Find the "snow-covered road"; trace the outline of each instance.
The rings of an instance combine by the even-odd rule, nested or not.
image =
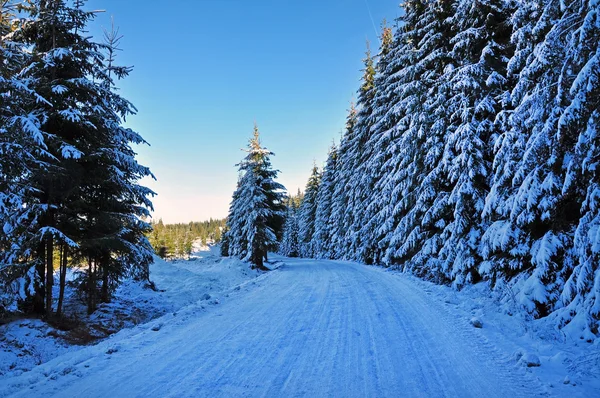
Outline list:
[[[505,397],[536,396],[544,390],[531,374],[514,365],[462,317],[457,317],[449,306],[430,296],[410,279],[374,268],[346,262],[286,259],[283,267],[233,290],[221,303],[202,311],[198,303],[130,333],[122,333],[98,345],[62,356],[18,377],[5,380],[0,387],[0,396],[129,397],[216,397],[220,396],[319,397],[443,397]]]

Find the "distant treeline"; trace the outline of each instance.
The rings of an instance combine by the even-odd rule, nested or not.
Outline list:
[[[152,222],[153,231],[149,233],[148,238],[157,255],[163,258],[178,258],[189,257],[192,251],[193,242],[200,239],[204,245],[210,242],[220,242],[222,230],[225,225],[225,219],[215,220],[211,219],[207,221],[176,224],[164,224],[161,218],[158,222]]]

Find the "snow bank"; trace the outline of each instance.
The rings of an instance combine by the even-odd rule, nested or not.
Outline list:
[[[581,397],[594,396],[600,392],[600,340],[590,343],[565,333],[564,329],[558,329],[551,317],[535,319],[521,308],[517,293],[511,293],[508,286],[492,290],[487,281],[472,285],[468,285],[459,291],[451,287],[428,282],[408,273],[385,269],[384,271],[409,279],[429,294],[445,304],[449,312],[453,313],[457,320],[462,318],[473,328],[497,351],[505,353],[506,361],[516,367],[523,367],[528,372],[532,373],[557,396]],[[476,322],[481,324],[482,328],[477,328]]]
[[[250,269],[249,265],[238,260],[220,257],[218,249],[213,246],[196,246],[195,251],[189,260],[169,262],[156,257],[155,263],[151,265],[151,280],[155,283],[156,291],[146,285],[132,280],[125,281],[118,289],[111,303],[99,305],[97,311],[88,317],[86,313],[85,304],[78,298],[73,290],[67,290],[66,294],[65,313],[74,318],[69,325],[52,325],[37,319],[17,319],[5,325],[0,325],[0,376],[20,374],[67,352],[78,350],[87,345],[94,344],[123,329],[130,329],[165,315],[177,313],[187,306],[191,306],[200,302],[209,305],[220,302],[218,298],[261,273]]]

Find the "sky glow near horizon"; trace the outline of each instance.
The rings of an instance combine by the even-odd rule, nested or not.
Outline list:
[[[158,181],[144,180],[143,184],[159,193],[154,199],[154,219],[168,223],[198,221],[226,217],[238,174],[235,165],[245,156],[242,150],[252,135],[254,121],[259,125],[262,144],[275,153],[271,160],[274,167],[280,171],[279,181],[293,194],[304,187],[314,161],[322,165],[333,140],[339,142],[350,103],[357,96],[367,39],[375,54],[378,44],[374,24],[378,31],[384,17],[392,24],[400,12],[397,0],[360,0],[296,1],[180,0],[176,8],[140,0],[90,0],[85,7],[90,10],[104,10],[90,26],[90,34],[100,37],[103,28],[109,28],[113,16],[115,25],[123,36],[118,64],[134,66],[132,74],[118,84],[122,95],[138,107],[138,114],[127,119],[127,125],[141,134],[152,146],[136,147],[139,162],[150,167]]]

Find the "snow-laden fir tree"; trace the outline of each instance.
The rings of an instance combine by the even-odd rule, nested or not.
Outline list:
[[[222,255],[227,256],[243,257],[245,254],[245,249],[247,246],[247,242],[243,241],[244,236],[240,233],[235,233],[235,235],[231,232],[232,228],[236,231],[241,231],[243,224],[243,218],[240,212],[246,207],[246,203],[243,203],[241,197],[242,190],[241,175],[237,182],[236,189],[233,193],[226,224],[221,247]]]
[[[270,157],[274,153],[261,146],[258,128],[255,124],[253,135],[246,150],[247,155],[238,165],[240,173],[240,178],[230,206],[230,210],[227,222],[228,229],[227,236],[230,256],[234,256],[251,262],[255,268],[265,269],[264,264],[268,252],[277,248],[277,235],[281,234],[281,230],[285,216],[285,188],[275,180],[279,172],[271,167]]]
[[[566,154],[557,139],[556,126],[562,104],[557,95],[561,90],[559,83],[564,60],[564,50],[573,31],[564,26],[559,30],[554,23],[562,16],[561,5],[555,1],[547,1],[542,3],[530,34],[520,34],[517,40],[535,40],[535,50],[527,58],[519,74],[519,78],[511,94],[514,110],[510,116],[507,128],[498,144],[499,151],[495,159],[495,176],[486,208],[486,215],[492,216],[494,221],[485,233],[483,254],[488,259],[500,258],[500,261],[487,261],[482,271],[492,275],[500,269],[502,279],[510,279],[517,274],[515,281],[520,283],[518,299],[520,304],[536,316],[546,316],[558,298],[562,278],[558,270],[563,267],[573,267],[569,263],[568,248],[572,246],[573,231],[578,214],[578,197],[570,195],[562,195],[562,159]],[[516,64],[521,62],[522,54],[517,52]],[[517,48],[527,48],[524,44],[516,43]],[[528,10],[529,5],[519,4]]]
[[[394,196],[397,200],[393,212],[397,219],[385,257],[387,263],[400,265],[405,269],[438,281],[442,281],[439,260],[436,255],[441,245],[439,234],[443,227],[445,214],[438,212],[445,202],[448,190],[441,169],[441,161],[448,124],[447,120],[446,101],[449,96],[450,86],[442,79],[449,69],[450,49],[450,29],[448,20],[452,13],[452,2],[427,2],[420,5],[415,4],[406,12],[413,22],[403,29],[404,42],[408,45],[405,65],[406,73],[402,83],[402,103],[404,118],[404,130],[399,141],[401,162],[396,169]]]
[[[598,145],[599,39],[600,33],[597,2],[576,2],[556,3],[548,0],[535,26],[538,31],[547,30],[524,68],[528,80],[514,90],[523,97],[511,120],[513,130],[526,136],[522,158],[517,158],[516,173],[508,200],[512,205],[507,234],[511,240],[522,243],[521,250],[511,257],[520,265],[532,265],[517,278],[520,302],[536,316],[543,316],[554,311],[560,326],[566,325],[575,334],[591,341],[598,332],[599,305],[598,236],[597,227],[598,213],[597,164],[600,151]]]
[[[510,39],[511,28],[509,22],[512,11],[509,2],[502,0],[460,0],[456,7],[456,13],[450,21],[453,30],[451,60],[453,67],[444,78],[448,80],[453,92],[445,106],[450,117],[442,160],[444,175],[450,189],[446,205],[450,207],[441,238],[443,242],[440,252],[442,271],[445,277],[460,287],[466,282],[478,281],[480,277],[477,268],[481,260],[478,250],[485,224],[480,220],[490,185],[494,143],[498,133],[494,123],[502,105],[500,101],[506,81],[507,56],[511,54]]]
[[[568,155],[564,159],[565,176],[562,193],[572,192],[576,195],[580,194],[583,200],[574,240],[574,249],[576,257],[576,265],[566,281],[561,296],[562,304],[566,306],[561,323],[570,322],[576,333],[583,334],[585,338],[591,340],[598,331],[598,321],[600,317],[600,175],[598,171],[600,167],[600,5],[597,1],[573,2],[558,24],[559,29],[573,29],[566,51],[567,57],[565,64],[569,66],[561,71],[561,82],[564,88],[563,108],[558,123],[558,139],[561,146],[567,146],[573,153],[572,157]],[[578,24],[572,27],[572,20],[577,20]]]
[[[279,253],[284,256],[291,257],[297,257],[300,255],[299,234],[299,208],[302,201],[302,195],[300,191],[298,191],[297,195],[289,197],[286,204],[287,208],[286,217],[283,230],[283,234],[281,242],[279,246]]]
[[[124,119],[137,111],[131,103],[116,93],[115,81],[128,75],[131,68],[115,65],[115,58],[120,38],[117,30],[105,31],[105,42],[100,48],[106,51],[105,63],[100,67],[98,104],[93,109],[95,136],[91,145],[77,162],[83,176],[82,181],[75,191],[82,206],[76,208],[85,221],[79,223],[78,249],[75,254],[88,262],[85,278],[89,312],[94,312],[96,301],[107,302],[121,279],[128,275],[143,280],[149,280],[148,266],[152,261],[153,250],[145,235],[152,227],[145,220],[149,219],[152,204],[148,198],[155,193],[139,184],[139,180],[147,176],[154,177],[148,168],[137,163],[131,144],[147,144],[138,133],[122,126]]]
[[[149,170],[137,163],[131,144],[145,143],[138,134],[121,126],[126,115],[136,112],[134,106],[117,94],[114,80],[126,76],[130,69],[116,66],[114,60],[116,40],[102,45],[93,41],[84,30],[95,13],[83,11],[84,2],[80,0],[70,3],[62,0],[30,1],[22,11],[32,17],[11,34],[11,39],[23,43],[32,54],[21,67],[18,77],[26,82],[27,90],[34,98],[24,102],[25,117],[12,125],[19,128],[21,135],[32,134],[41,150],[36,153],[36,168],[28,168],[19,175],[21,186],[30,187],[21,207],[36,216],[20,217],[18,237],[8,225],[10,250],[18,254],[8,258],[13,262],[29,262],[36,268],[27,275],[34,288],[25,290],[32,295],[22,308],[51,316],[54,308],[53,286],[56,259],[59,266],[59,293],[57,313],[61,314],[67,265],[85,265],[87,269],[81,287],[87,298],[90,311],[94,309],[96,295],[106,302],[121,277],[131,272],[148,279],[148,263],[152,261],[152,250],[144,235],[150,225],[141,220],[149,216],[151,190],[138,185],[139,178],[150,175]]]
[[[304,192],[304,196],[298,212],[299,238],[300,253],[302,257],[314,257],[316,252],[312,240],[314,233],[317,208],[317,198],[321,183],[321,179],[322,175],[318,167],[314,164]]]
[[[42,157],[45,153],[44,133],[39,129],[46,115],[30,111],[32,105],[45,100],[30,87],[33,81],[23,75],[22,71],[31,61],[31,54],[27,49],[27,44],[20,33],[24,25],[30,22],[26,15],[16,18],[21,2],[7,0],[0,2],[0,88],[0,316],[5,309],[15,310],[17,302],[24,299],[23,293],[33,294],[33,280],[34,272],[31,268],[32,246],[26,244],[35,232],[35,221],[41,212],[41,208],[25,205],[34,193],[34,189],[29,180],[34,172],[45,165]]]
[[[352,103],[346,121],[346,128],[343,136],[341,140],[337,155],[337,170],[335,184],[332,199],[331,215],[329,220],[330,240],[330,254],[332,258],[342,258],[346,256],[348,251],[347,221],[346,218],[348,215],[347,210],[350,204],[350,199],[348,187],[351,185],[352,177],[355,171],[354,167],[356,155],[355,150],[351,145],[355,143],[356,109]]]
[[[97,46],[84,36],[82,31],[93,14],[83,12],[78,6],[70,7],[63,0],[36,1],[30,11],[34,18],[22,30],[22,36],[33,49],[32,61],[25,69],[25,76],[35,82],[32,88],[48,101],[35,104],[31,112],[45,115],[41,127],[48,153],[46,166],[32,174],[30,179],[37,192],[28,200],[28,205],[42,209],[43,213],[37,220],[39,229],[30,241],[38,243],[35,258],[37,264],[36,281],[37,287],[33,302],[36,311],[51,314],[53,305],[54,263],[57,248],[66,245],[74,249],[78,246],[73,235],[69,236],[66,231],[78,231],[75,205],[70,202],[69,194],[75,190],[82,181],[77,162],[84,154],[87,145],[91,145],[94,135],[89,133],[94,125],[93,117],[88,111],[92,105],[98,104],[98,90],[92,79],[99,71],[102,59]]]
[[[340,172],[345,174],[345,189],[347,197],[347,205],[343,212],[342,231],[345,235],[344,238],[340,237],[339,242],[345,248],[343,256],[349,259],[356,259],[358,249],[361,245],[360,225],[358,220],[362,220],[362,206],[369,194],[368,189],[360,184],[360,179],[364,172],[363,168],[369,156],[369,152],[366,144],[369,139],[371,124],[371,115],[373,111],[373,101],[375,93],[375,64],[370,50],[370,46],[367,42],[366,56],[363,60],[364,66],[361,86],[358,91],[357,108],[352,118],[352,134],[348,134],[343,145],[347,146],[345,164]]]
[[[374,201],[377,205],[368,228],[373,228],[380,261],[386,264],[395,264],[402,255],[397,252],[400,246],[406,242],[406,238],[398,228],[406,214],[414,207],[427,168],[435,163],[425,164],[426,145],[424,132],[429,127],[423,124],[428,120],[423,117],[423,105],[429,98],[428,89],[431,85],[435,71],[431,66],[440,56],[440,48],[430,43],[441,40],[428,2],[418,1],[410,1],[404,4],[405,15],[394,35],[391,57],[376,83],[374,134],[385,137],[389,144],[381,146],[384,172],[374,187]]]
[[[528,135],[520,115],[515,113],[515,109],[523,99],[529,97],[536,73],[527,67],[533,58],[534,50],[543,40],[551,26],[551,19],[544,9],[544,0],[536,1],[516,1],[517,6],[511,20],[513,32],[511,39],[514,48],[514,52],[507,65],[505,93],[502,100],[503,104],[496,121],[499,133],[494,146],[493,176],[489,194],[486,199],[483,216],[489,225],[482,239],[481,252],[484,258],[479,268],[479,274],[491,280],[494,285],[497,278],[512,277],[524,267],[517,254],[523,251],[525,235],[523,230],[517,228],[508,220],[512,201],[511,197],[515,189],[513,182],[517,165],[524,153]],[[546,22],[538,24],[542,10],[546,14],[541,20]],[[511,252],[514,254],[507,257],[506,252]]]
[[[367,263],[378,262],[381,256],[381,250],[377,245],[378,237],[374,232],[377,228],[376,219],[381,203],[378,201],[382,198],[376,194],[375,187],[385,173],[384,167],[386,154],[384,149],[389,145],[390,137],[379,124],[385,114],[386,103],[388,99],[378,89],[394,69],[390,64],[394,58],[394,51],[398,45],[394,41],[392,29],[388,27],[384,20],[381,38],[381,47],[377,58],[376,71],[374,85],[373,111],[364,122],[367,129],[365,147],[362,156],[357,182],[366,193],[359,196],[363,199],[356,203],[357,208],[355,213],[353,231],[357,231],[361,238],[361,244],[356,253],[357,258]]]
[[[332,258],[331,247],[332,249],[332,217],[333,201],[337,178],[337,166],[338,158],[336,145],[332,144],[329,151],[328,156],[322,175],[316,200],[317,204],[315,215],[314,230],[310,245],[315,249],[314,255],[318,258]]]

